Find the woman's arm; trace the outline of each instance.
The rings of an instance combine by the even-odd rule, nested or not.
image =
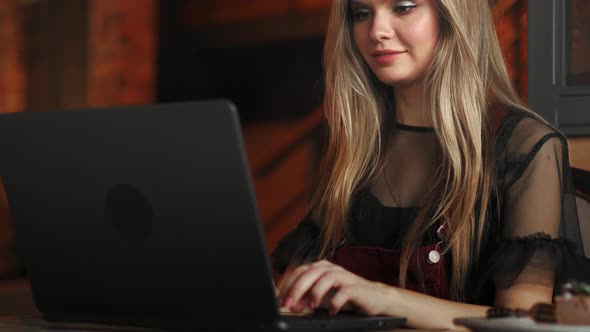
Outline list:
[[[495,302],[496,306],[510,308],[528,309],[539,302],[548,303],[552,303],[553,288],[540,285],[526,284],[515,284],[509,288],[500,290],[496,292]]]
[[[286,273],[279,284],[279,299],[281,306],[296,312],[323,307],[328,308],[333,315],[347,307],[368,315],[402,316],[407,318],[407,325],[414,328],[431,329],[461,329],[452,323],[456,317],[484,317],[490,307],[463,303],[446,300],[416,292],[366,280],[328,261],[321,261],[315,263],[301,266]],[[511,308],[528,309],[535,304],[540,302],[551,303],[553,288],[529,284],[517,284],[509,288],[498,291],[496,295],[496,305]]]
[[[321,261],[312,264],[304,265],[286,273],[279,284],[279,300],[282,306],[295,312],[322,307],[327,307],[333,315],[344,308],[349,307],[368,315],[402,316],[408,318],[407,325],[414,328],[429,329],[459,329],[452,321],[458,317],[484,317],[489,307],[450,301],[416,292],[366,280],[328,261]],[[552,293],[552,287],[524,284],[518,284],[497,292],[496,297],[496,305],[501,307],[528,309],[536,303],[541,302],[551,303]]]
[[[452,321],[458,317],[484,317],[488,307],[443,300],[435,297],[366,280],[328,261],[322,261],[311,264],[304,265],[286,273],[279,284],[279,302],[283,308],[296,312],[318,308],[327,308],[331,314],[335,314],[343,309],[349,308],[370,316],[382,315],[391,316],[402,316],[407,318],[407,325],[414,328],[433,329],[459,329]]]
[[[429,329],[438,329],[442,328],[456,330],[464,329],[453,324],[453,319],[460,317],[485,317],[489,307],[445,300],[420,293],[404,289],[386,286],[390,301],[388,301],[384,315],[395,315],[407,317],[407,325],[414,328]]]
[[[389,287],[388,292],[391,292],[392,301],[387,309],[386,315],[399,315],[407,317],[409,326],[417,328],[447,328],[455,330],[460,328],[453,324],[454,318],[461,317],[484,317],[489,307],[462,303],[445,300],[400,288]],[[552,288],[542,286],[523,284],[517,284],[508,289],[500,291],[496,294],[496,305],[501,307],[527,309],[540,302],[551,303],[552,299]]]

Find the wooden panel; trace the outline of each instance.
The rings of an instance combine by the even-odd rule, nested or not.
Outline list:
[[[31,4],[27,9],[26,18],[27,38],[27,75],[28,79],[27,84],[27,110],[37,111],[58,108],[57,97],[59,93],[57,84],[52,84],[52,79],[56,70],[55,65],[56,54],[52,46],[54,40],[53,25],[53,20],[50,9],[52,4],[47,1],[42,1]]]
[[[590,87],[583,85],[567,85],[567,71],[568,41],[569,13],[571,2],[564,0],[553,0],[554,6],[547,5],[552,1],[546,1],[528,0],[528,7],[528,49],[531,55],[528,59],[529,74],[528,85],[528,101],[535,110],[564,133],[570,136],[590,136],[590,117],[587,111],[590,98]],[[551,21],[554,24],[546,24]]]
[[[27,40],[27,64],[28,80],[27,109],[33,111],[78,108],[86,104],[87,35],[87,0],[62,0],[60,1],[43,1],[33,2],[28,5],[26,10]]]
[[[290,4],[288,0],[275,0],[271,1],[265,0],[209,0],[207,1],[201,0],[199,1],[185,1],[185,3],[180,14],[184,23],[193,26],[201,26],[231,24],[241,22],[262,19],[279,16],[283,16],[289,13],[290,8]]]
[[[495,0],[493,10],[497,33],[504,58],[511,79],[520,96],[526,101],[527,97],[527,50],[527,33],[528,13],[526,0]]]
[[[517,42],[518,35],[517,31],[514,1],[510,0],[498,1],[495,8],[495,24],[497,33],[504,58],[508,71],[513,82],[516,80],[517,68],[518,64],[517,62],[515,46]]]
[[[332,0],[295,0],[295,7],[298,11],[302,12],[317,11],[329,11],[329,10],[331,6]]]
[[[57,96],[58,108],[63,109],[79,108],[86,105],[87,98],[86,93],[87,87],[86,82],[88,51],[88,0],[61,0],[57,2],[51,1],[56,6],[54,12],[57,18],[53,23],[56,37],[54,43],[51,47],[56,51],[55,66],[59,71],[54,72],[53,84],[57,83],[59,87],[59,92]]]
[[[330,8],[332,0],[275,0],[271,1],[265,0],[212,0],[190,1],[184,3],[180,11],[179,16],[184,24],[197,27],[214,26],[241,23],[249,21],[269,19],[275,17],[282,17],[297,14],[308,14],[312,12],[327,12]]]
[[[24,47],[23,38],[23,5],[21,0],[2,0],[0,3],[0,112],[18,112],[24,110],[26,101],[25,95],[26,87],[26,80],[23,56]]]
[[[23,56],[23,41],[24,37],[23,24],[23,6],[21,0],[1,0],[0,5],[0,112],[19,112],[25,110],[26,96],[26,80]],[[0,279],[14,276],[20,272],[20,265],[17,257],[14,239],[14,233],[3,185],[0,178]]]
[[[88,86],[88,104],[95,106],[139,104],[148,103],[155,101],[155,72],[157,33],[156,0],[90,0],[90,14]]]
[[[519,24],[519,41],[517,45],[519,70],[518,79],[518,92],[525,102],[527,101],[528,97],[528,48],[527,49],[528,41],[528,13],[526,1],[519,1],[518,8],[518,14],[517,16]]]
[[[323,36],[326,29],[331,0],[277,0],[273,1],[259,0],[218,0],[196,1],[185,0],[178,8],[176,16],[180,18],[181,26],[194,29],[193,41],[206,48],[233,47],[248,44],[257,44],[275,41],[281,41]]]
[[[590,1],[586,0],[575,0],[566,2],[566,7],[572,7],[568,24],[570,28],[566,28],[567,34],[571,40],[566,39],[566,54],[567,61],[564,64],[566,68],[566,81],[573,85],[588,85],[590,81],[590,46]]]

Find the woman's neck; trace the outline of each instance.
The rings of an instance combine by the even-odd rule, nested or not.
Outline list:
[[[395,104],[395,113],[396,121],[401,124],[412,126],[429,127],[433,126],[432,121],[425,107],[423,100],[423,94],[417,86],[413,85],[411,86],[400,86],[394,88]]]

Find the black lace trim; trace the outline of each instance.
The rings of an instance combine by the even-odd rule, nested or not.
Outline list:
[[[534,243],[539,244],[548,245],[560,249],[566,248],[573,251],[577,250],[577,245],[573,241],[561,237],[559,238],[552,238],[549,234],[542,232],[538,232],[525,236],[517,237],[506,240],[500,241],[500,247],[516,244],[519,244],[529,246]]]
[[[554,286],[558,286],[572,274],[568,264],[568,271],[564,270],[569,260],[577,261],[581,257],[576,251],[577,245],[569,239],[561,238],[552,238],[549,234],[542,232],[537,232],[529,235],[499,241],[482,257],[481,264],[473,271],[472,288],[474,303],[493,305],[483,299],[493,299],[494,289],[510,287],[521,272],[530,262],[534,254],[539,251],[551,253],[552,260],[546,262],[545,268],[553,270],[557,273]]]

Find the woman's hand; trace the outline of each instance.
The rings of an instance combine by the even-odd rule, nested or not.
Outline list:
[[[307,308],[327,308],[331,314],[335,314],[344,309],[354,309],[366,315],[373,316],[381,314],[385,312],[388,304],[392,299],[391,293],[387,291],[390,287],[383,284],[366,280],[328,261],[323,260],[310,264],[303,265],[285,273],[279,285],[279,305],[294,312],[300,312]]]

